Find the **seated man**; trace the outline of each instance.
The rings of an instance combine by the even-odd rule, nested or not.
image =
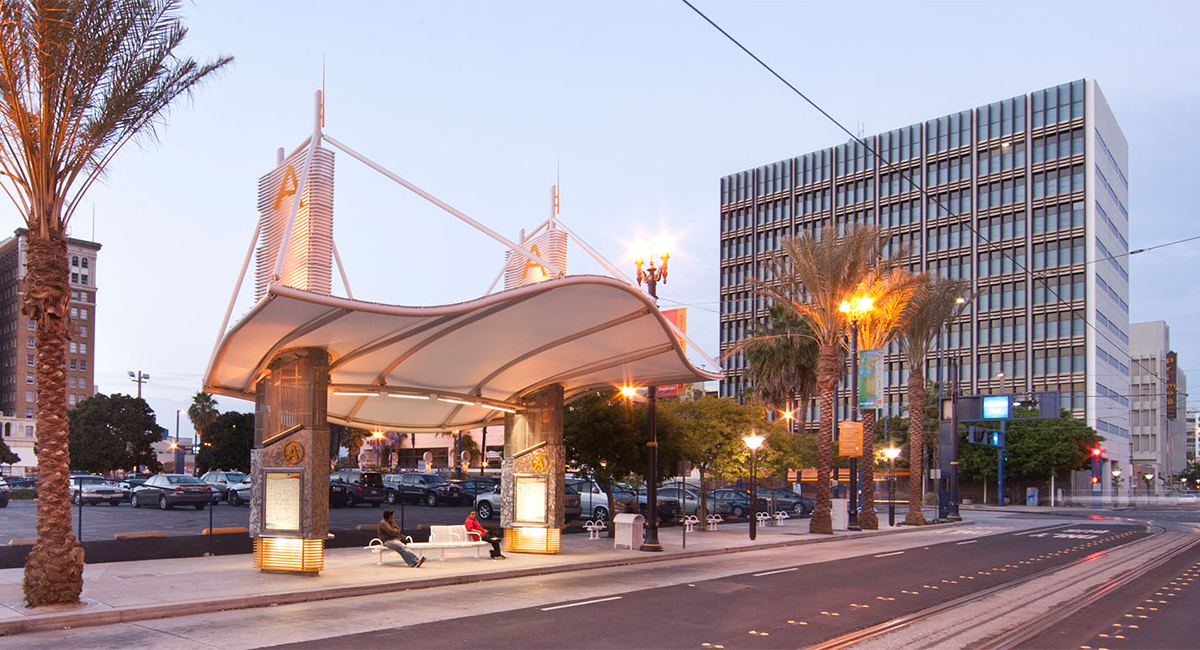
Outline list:
[[[425,560],[424,556],[419,558],[406,547],[401,540],[401,532],[394,520],[394,511],[386,508],[383,512],[383,518],[378,525],[377,534],[386,547],[400,554],[407,564],[413,568],[421,567]]]
[[[489,531],[483,527],[477,519],[476,511],[472,510],[468,514],[464,524],[468,534],[476,536],[479,540],[489,542],[492,546],[491,557],[494,559],[507,559],[500,551],[500,545],[501,537]]]

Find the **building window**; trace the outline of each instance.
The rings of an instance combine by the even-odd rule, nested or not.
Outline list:
[[[86,389],[88,386],[87,378],[81,376],[78,380],[78,387],[81,389]]]
[[[27,354],[27,366],[31,367],[35,365],[35,355],[33,354]]]
[[[79,351],[77,342],[71,341],[73,342],[69,342],[69,352],[72,353],[78,353]]]
[[[81,326],[79,329],[79,333],[80,337],[85,338],[89,337],[88,336],[88,328],[85,326]]]
[[[85,307],[84,309],[80,309],[80,318],[84,320],[88,319],[89,315],[88,316],[88,311]]]
[[[37,330],[37,322],[31,318],[28,323],[25,324],[25,328],[31,332]]]
[[[87,344],[85,343],[80,343],[79,346],[79,353],[82,354],[87,354]]]
[[[34,391],[28,389],[25,394],[25,401],[29,402],[33,402],[35,400]]]
[[[26,338],[27,342],[27,347],[30,348],[35,348],[36,346],[35,337],[31,337]]]
[[[70,359],[69,362],[69,366],[71,370],[77,370],[78,368],[78,360],[76,359]]]
[[[74,377],[69,377],[68,382],[68,387],[71,388],[75,388],[77,387],[76,378]]]
[[[81,284],[85,285],[85,286],[89,284],[89,275],[87,274],[82,274],[81,279]]]
[[[89,258],[84,257],[81,261],[81,267],[85,269],[89,268]]]
[[[72,266],[77,268],[80,264],[79,263],[79,257],[77,256],[73,256],[72,259]]]
[[[86,371],[88,368],[88,362],[86,359],[83,359],[79,360],[79,369],[82,371]]]
[[[31,385],[35,384],[34,383],[34,374],[32,373],[27,373],[26,376],[26,384]]]
[[[76,405],[76,395],[72,394],[68,394],[68,400],[69,406],[73,406],[72,407]]]
[[[79,281],[79,274],[75,272],[71,272],[71,283],[78,283]]]
[[[26,438],[30,438],[34,437],[34,425],[24,425],[24,432]]]
[[[79,317],[79,313],[78,308],[74,307],[72,307],[70,311],[70,318],[75,319]]]
[[[25,413],[25,417],[28,418],[32,418],[33,416],[33,409],[31,408],[27,408]]]

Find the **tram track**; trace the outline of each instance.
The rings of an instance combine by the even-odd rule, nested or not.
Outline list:
[[[1060,621],[1083,609],[1200,544],[1200,538],[1185,535],[1164,545],[1163,540],[1171,531],[1161,525],[1147,524],[1148,535],[1134,542],[1096,552],[1068,563],[1053,567],[868,627],[842,635],[811,646],[806,650],[833,650],[862,644],[930,622],[936,617],[951,615],[977,605],[986,599],[1009,592],[1044,578],[1067,575],[1072,571],[1089,564],[1095,568],[1056,584],[1057,591],[1096,581],[1097,577],[1111,572],[1114,567],[1131,561],[1135,564],[1114,576],[1104,578],[1099,585],[1087,587],[1083,593],[1056,604],[1048,611],[1018,625],[981,641],[956,645],[974,650],[1002,650],[1015,647],[1041,633]],[[1132,550],[1148,547],[1157,550],[1130,560],[1121,558]],[[1002,618],[1005,612],[994,612],[994,620]],[[1028,605],[1022,602],[1009,611],[1014,611]]]

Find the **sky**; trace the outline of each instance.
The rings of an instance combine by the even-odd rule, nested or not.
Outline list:
[[[257,219],[256,183],[274,165],[276,148],[294,149],[313,129],[313,91],[326,88],[326,133],[510,238],[548,216],[550,186],[561,180],[561,221],[631,275],[633,242],[667,235],[673,242],[668,283],[658,289],[663,309],[687,305],[691,337],[712,356],[718,349],[719,181],[721,176],[847,141],[846,136],[679,1],[613,2],[279,2],[217,0],[184,4],[189,34],[180,51],[201,60],[231,54],[236,61],[169,113],[154,138],[137,142],[119,155],[71,221],[71,236],[102,243],[97,265],[96,386],[103,393],[137,393],[126,371],[148,373],[142,393],[170,433],[182,408],[181,433],[190,434],[185,411],[201,382]],[[1194,38],[1200,3],[1122,2],[767,2],[695,0],[697,6],[832,115],[856,131],[872,134],[1084,77],[1097,80],[1129,143],[1130,247],[1136,249],[1200,234],[1191,190],[1200,138],[1200,39]],[[334,235],[356,298],[403,305],[449,304],[483,295],[503,263],[503,246],[339,152],[337,156]],[[1187,266],[1197,261],[1196,243],[1162,248],[1129,260],[1131,321],[1166,320],[1183,369],[1200,380],[1200,330],[1195,307],[1200,294]],[[570,274],[603,272],[579,248],[571,248]],[[234,306],[234,321],[252,306],[252,275]],[[0,206],[0,231],[22,225],[14,208]],[[218,398],[221,410],[253,410],[249,402]]]

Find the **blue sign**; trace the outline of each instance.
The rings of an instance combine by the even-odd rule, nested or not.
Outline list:
[[[1009,396],[1004,395],[1000,396],[983,396],[983,419],[1007,419],[1009,416]]]

